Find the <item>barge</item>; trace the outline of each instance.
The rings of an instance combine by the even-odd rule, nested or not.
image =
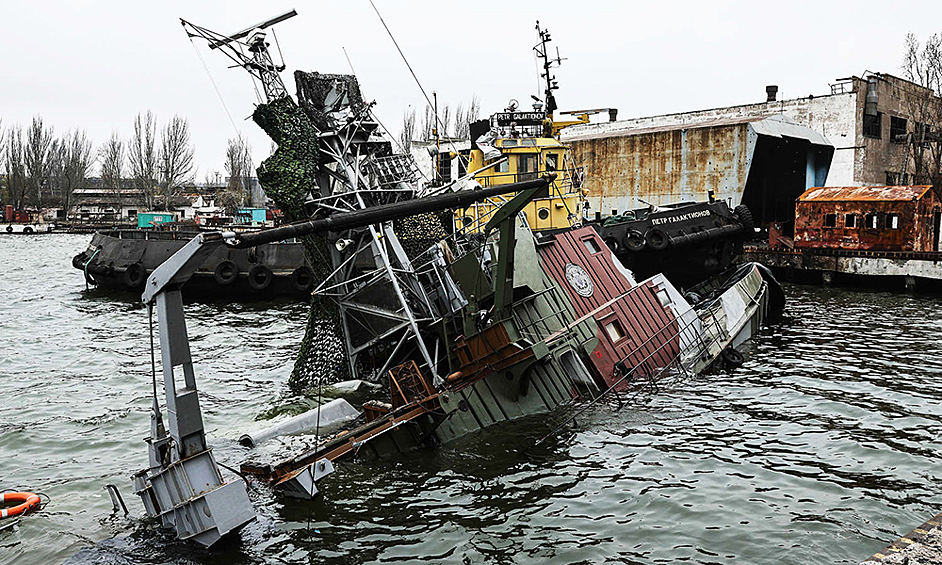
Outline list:
[[[247,299],[283,295],[309,296],[314,282],[313,271],[301,245],[292,241],[270,242],[256,248],[237,250],[222,250],[206,258],[193,274],[183,291],[190,297],[207,296]],[[115,229],[96,232],[85,250],[73,257],[71,266],[83,272],[87,283],[105,288],[129,291],[142,289],[147,277],[161,264],[200,233],[195,231],[172,231],[141,229]]]

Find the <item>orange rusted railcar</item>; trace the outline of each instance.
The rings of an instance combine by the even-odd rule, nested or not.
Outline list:
[[[795,236],[795,247],[802,248],[884,251],[931,252],[940,250],[940,219],[942,215],[939,190],[929,186],[908,186],[815,187],[808,190],[800,196],[796,203]]]

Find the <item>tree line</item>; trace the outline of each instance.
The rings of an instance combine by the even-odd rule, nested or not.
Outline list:
[[[431,106],[426,105],[420,120],[417,116],[417,110],[413,108],[405,111],[400,132],[400,144],[404,152],[408,152],[411,147],[413,141],[429,141],[434,139],[436,127],[440,137],[465,139],[469,137],[469,125],[480,118],[480,100],[474,95],[467,106],[460,102],[454,109],[450,104],[444,105],[439,111],[437,118]]]
[[[0,119],[0,203],[13,205],[18,211],[27,207],[41,208],[57,205],[68,211],[72,206],[76,189],[87,187],[96,163],[102,188],[111,191],[117,203],[129,196],[121,190],[131,189],[140,199],[139,205],[151,209],[170,209],[182,186],[193,181],[196,175],[195,152],[187,119],[176,114],[159,127],[155,116],[149,111],[136,114],[130,136],[126,140],[113,130],[109,139],[96,148],[84,129],[69,130],[56,137],[54,127],[46,123],[40,115],[34,116],[26,128],[19,124],[5,126]],[[225,167],[229,183],[221,197],[226,200],[227,207],[241,206],[249,195],[252,172],[251,148],[243,137],[228,140]]]

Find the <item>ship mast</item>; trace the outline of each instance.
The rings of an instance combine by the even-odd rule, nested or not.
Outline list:
[[[558,108],[553,92],[558,89],[558,85],[555,76],[551,74],[551,69],[559,66],[564,59],[559,56],[558,46],[556,49],[556,58],[550,58],[547,47],[548,43],[552,41],[548,29],[541,29],[538,21],[536,21],[536,28],[539,38],[539,42],[533,49],[542,65],[543,71],[539,76],[545,80],[545,88],[544,92],[545,100],[545,112],[551,120],[554,111]]]
[[[246,71],[261,84],[263,96],[259,102],[266,103],[289,95],[280,74],[285,68],[284,61],[279,49],[280,64],[275,63],[268,49],[269,44],[266,40],[267,34],[266,29],[297,15],[294,9],[227,36],[189,22],[181,18],[181,23],[190,38],[198,37],[206,40],[209,44],[210,49],[218,49]]]

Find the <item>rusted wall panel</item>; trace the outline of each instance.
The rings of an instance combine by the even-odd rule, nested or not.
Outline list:
[[[662,205],[687,200],[707,200],[708,190],[714,190],[718,198],[729,198],[734,205],[739,203],[757,138],[748,123],[722,125],[661,131],[587,139],[572,140],[572,150],[575,162],[586,166],[586,187],[592,211],[600,211],[606,214],[640,207],[639,198],[658,205]]]

